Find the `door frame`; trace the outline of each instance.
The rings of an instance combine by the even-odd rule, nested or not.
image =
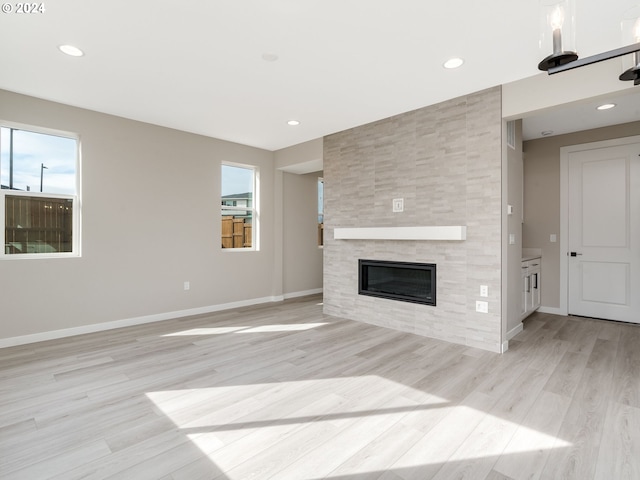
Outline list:
[[[561,147],[560,150],[560,256],[559,260],[560,268],[560,306],[558,314],[568,316],[568,259],[567,255],[568,249],[569,217],[569,154],[577,152],[626,145],[640,142],[640,135],[632,136],[615,139]]]

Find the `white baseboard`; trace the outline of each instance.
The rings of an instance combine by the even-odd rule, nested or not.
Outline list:
[[[519,324],[508,332],[506,336],[507,340],[508,341],[512,339],[514,337],[519,333],[523,331],[523,324],[521,321]]]
[[[561,308],[548,307],[540,306],[537,311],[541,313],[544,313],[558,315],[566,316],[567,312],[560,309]]]
[[[297,292],[287,293],[283,295],[284,299],[288,299],[302,297],[316,294],[323,293],[323,288],[317,288],[319,289],[315,289]]]
[[[70,328],[44,332],[28,335],[0,339],[0,348],[4,348],[69,337],[79,335],[156,322],[197,315],[210,313],[242,307],[274,302],[283,301],[286,296],[273,296],[227,303],[178,311],[169,312],[113,321]],[[297,292],[301,295],[293,294],[299,296],[303,296],[304,292]],[[314,290],[313,293],[319,293]]]
[[[506,335],[506,340],[502,342],[501,347],[501,352],[499,353],[504,353],[508,350],[509,346],[509,341],[519,333],[523,331],[523,324],[521,321],[517,326],[510,330]]]

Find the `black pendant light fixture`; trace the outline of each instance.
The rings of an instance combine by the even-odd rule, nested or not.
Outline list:
[[[640,46],[640,4],[625,13],[622,23],[623,41],[625,43],[629,41],[634,42],[636,46]],[[632,56],[633,58],[633,66],[625,71],[620,75],[619,79],[623,81],[633,81],[635,86],[640,84],[640,49],[636,49]]]
[[[635,55],[637,64],[633,67],[630,68],[624,72],[620,75],[619,79],[623,81],[634,81],[634,85],[640,85],[640,58],[638,58],[638,54],[636,51]]]
[[[620,75],[619,79],[623,81],[633,81],[635,86],[640,84],[640,5],[633,8],[626,12],[622,22],[623,38],[624,43],[633,42],[629,45],[582,59],[578,59],[575,47],[575,13],[574,0],[540,0],[542,26],[540,46],[546,49],[551,49],[552,53],[541,61],[538,65],[539,70],[546,71],[550,75],[623,56],[633,54],[634,65]]]
[[[575,36],[574,32],[575,18],[573,5],[573,0],[541,0],[542,35],[540,41],[540,45],[548,47],[550,42],[552,47],[552,53],[546,57],[539,63],[538,68],[543,71],[548,71],[553,68],[565,65],[578,59],[574,43]],[[563,46],[563,36],[565,41]]]

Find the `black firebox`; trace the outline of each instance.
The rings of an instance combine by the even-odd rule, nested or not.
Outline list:
[[[359,294],[395,300],[436,306],[436,264],[386,261],[359,259]]]

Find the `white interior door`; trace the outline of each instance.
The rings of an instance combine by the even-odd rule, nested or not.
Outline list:
[[[568,314],[640,323],[640,143],[630,144],[569,153],[568,163],[569,198],[568,275]]]

